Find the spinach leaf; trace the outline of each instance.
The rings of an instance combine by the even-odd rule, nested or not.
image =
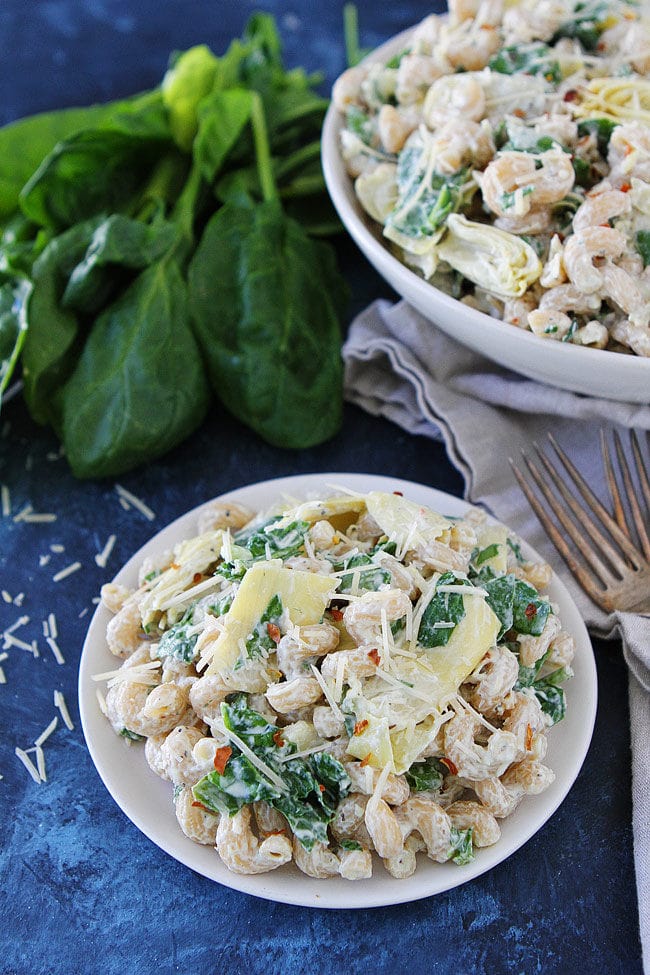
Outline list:
[[[19,279],[13,282],[6,282],[0,286],[0,403],[3,395],[8,386],[22,349],[26,337],[27,327],[26,305],[32,290],[31,282]]]
[[[451,826],[449,858],[459,865],[465,865],[471,862],[474,858],[472,832],[472,828],[464,829],[460,829]]]
[[[376,591],[383,585],[389,585],[391,581],[391,573],[379,566],[375,565],[371,568],[357,573],[357,586],[359,590]],[[361,566],[373,565],[370,555],[360,553],[350,557],[339,563],[335,563],[335,571],[346,569],[355,569]],[[354,572],[342,576],[338,586],[338,592],[343,593],[351,592],[355,576]]]
[[[428,604],[422,616],[417,639],[419,644],[428,648],[443,646],[447,644],[456,626],[466,615],[462,594],[437,591],[441,585],[472,585],[468,580],[456,578],[453,572],[446,572],[440,576],[436,584],[436,592]],[[455,625],[444,627],[435,625],[442,623],[452,623]]]
[[[376,129],[371,117],[356,105],[350,105],[347,110],[346,115],[346,128],[358,136],[365,145],[372,146],[376,141]]]
[[[27,328],[22,355],[24,396],[31,415],[37,422],[58,424],[60,418],[58,392],[70,374],[78,356],[79,322],[73,312],[60,306],[60,298],[69,274],[82,258],[98,224],[98,220],[92,220],[80,224],[52,239],[35,263],[32,271],[33,289],[27,305]]]
[[[168,113],[170,130],[176,144],[185,151],[190,150],[199,125],[198,118],[199,106],[202,100],[212,91],[219,74],[219,61],[206,45],[198,45],[173,58],[161,86],[163,103]]]
[[[472,554],[471,561],[475,566],[479,566],[484,562],[495,557],[499,554],[499,544],[494,543],[481,550],[476,550]]]
[[[342,373],[338,313],[345,286],[336,269],[330,249],[308,238],[297,223],[285,217],[279,202],[272,198],[254,207],[228,203],[211,218],[189,269],[190,304],[195,328],[208,368],[212,387],[228,409],[273,445],[288,447],[310,447],[334,435],[340,426]]]
[[[72,271],[61,300],[62,306],[87,314],[97,313],[114,289],[117,268],[138,269],[147,267],[169,250],[176,240],[177,231],[173,224],[165,220],[156,220],[150,225],[115,213],[101,223],[94,232],[83,259]]]
[[[221,170],[229,154],[238,141],[250,118],[253,102],[252,93],[244,89],[235,88],[224,91],[216,91],[203,100],[199,109],[199,127],[193,149],[194,158],[204,178],[208,183],[212,183]]]
[[[218,617],[225,615],[229,610],[232,604],[234,597],[232,593],[226,593],[216,599],[213,603],[209,604],[208,609],[209,614],[213,616]]]
[[[596,51],[601,33],[607,28],[608,7],[606,3],[595,3],[581,0],[575,4],[572,17],[560,25],[550,43],[554,44],[561,38],[577,39],[587,52]]]
[[[512,627],[519,633],[537,636],[541,634],[551,611],[550,603],[539,596],[535,588],[522,580],[516,579],[514,588],[513,611],[513,622]]]
[[[564,718],[566,711],[566,700],[565,693],[562,687],[557,686],[548,680],[539,680],[533,685],[533,689],[538,700],[539,700],[542,711],[550,717],[553,724],[557,723]]]
[[[305,536],[310,526],[307,521],[295,521],[283,527],[273,527],[274,521],[249,535],[246,545],[254,560],[273,558],[280,558],[284,560],[304,552]]]
[[[350,851],[359,851],[363,849],[361,844],[354,840],[344,840],[339,841],[339,845],[343,850]]]
[[[597,139],[598,150],[603,157],[607,157],[607,152],[611,135],[614,129],[619,123],[613,120],[606,118],[593,118],[583,120],[578,123],[578,134],[582,137],[589,134],[594,134]]]
[[[261,775],[256,766],[237,749],[233,747],[233,753],[226,764],[223,774],[213,771],[204,776],[193,788],[193,796],[209,810],[227,815],[233,815],[245,805],[258,801],[270,801],[279,797],[281,793],[275,785]]]
[[[531,75],[543,74],[547,81],[558,84],[562,81],[562,75],[559,63],[554,57],[553,51],[546,44],[520,44],[522,45],[504,47],[494,56],[490,60],[488,65],[491,70],[504,74],[511,75],[517,73],[523,73]]]
[[[160,154],[163,135],[159,132],[148,138],[140,133],[127,132],[109,128],[82,131],[57,144],[24,186],[19,197],[23,212],[36,223],[57,229],[69,227],[98,213],[118,211],[132,203],[143,186],[156,158]]]
[[[132,731],[125,727],[120,730],[119,734],[124,738],[130,741],[137,742],[145,740],[145,736],[139,734]]]
[[[18,207],[20,190],[58,143],[87,128],[95,128],[115,117],[124,118],[130,114],[141,112],[149,96],[137,96],[133,98],[107,104],[42,113],[10,123],[0,129],[0,222],[10,216]]]
[[[486,601],[502,624],[497,637],[497,643],[501,640],[505,633],[512,628],[514,615],[515,576],[511,573],[501,576],[495,576],[491,570],[487,567],[480,571],[477,577],[477,584],[481,585],[488,593]]]
[[[413,763],[410,768],[406,771],[405,775],[410,787],[413,792],[430,791],[437,791],[441,788],[444,777],[448,771],[442,763],[437,758],[430,758],[422,762]]]
[[[62,390],[62,437],[73,472],[80,477],[106,477],[131,469],[144,459],[160,456],[191,433],[202,419],[208,404],[209,395],[201,358],[186,318],[186,288],[177,265],[170,259],[163,259],[142,272],[129,287],[97,320],[87,340],[74,371]]]
[[[637,250],[641,256],[645,267],[650,266],[650,231],[646,230],[639,230],[636,235],[636,246]]]
[[[432,236],[438,232],[451,212],[455,212],[460,205],[461,189],[466,180],[467,172],[462,170],[452,175],[443,175],[435,172],[431,173],[429,164],[430,146],[429,139],[423,142],[418,133],[418,138],[410,140],[400,154],[397,169],[398,200],[385,225],[409,237],[420,238]]]
[[[507,544],[508,546],[514,554],[516,559],[519,564],[523,564],[525,560],[522,554],[520,544],[516,542],[512,537],[507,537]]]
[[[188,634],[188,628],[192,623],[194,608],[190,607],[186,612],[181,620],[163,633],[158,645],[157,656],[163,658],[168,656],[186,663],[192,663],[198,656],[194,650],[198,639],[198,633]]]
[[[249,637],[247,639],[245,645],[248,658],[266,657],[276,649],[277,642],[273,640],[269,633],[269,624],[278,626],[283,614],[283,608],[281,599],[279,595],[275,595],[271,599]]]

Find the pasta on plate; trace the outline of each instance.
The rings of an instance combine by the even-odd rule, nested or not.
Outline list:
[[[348,70],[334,83],[333,102],[346,119],[341,135],[341,151],[362,207],[381,227],[387,243],[403,261],[443,291],[473,307],[547,339],[650,357],[650,17],[647,6],[615,0],[449,0],[449,15],[428,17],[409,34],[402,51],[385,63],[370,60]]]
[[[469,863],[478,848],[499,842],[501,821],[526,797],[540,794],[555,778],[544,762],[548,729],[565,715],[563,683],[570,676],[575,640],[562,629],[555,606],[541,593],[550,582],[550,567],[523,560],[516,538],[472,509],[464,518],[445,517],[398,494],[344,492],[323,499],[278,503],[272,510],[257,514],[236,503],[217,501],[202,510],[197,535],[141,566],[137,590],[109,584],[102,588],[102,602],[112,614],[105,636],[109,650],[124,661],[117,670],[95,676],[109,686],[101,708],[117,734],[128,744],[142,740],[150,769],[171,783],[178,826],[194,842],[214,846],[227,868],[239,874],[265,873],[291,861],[309,877],[369,878],[377,856],[395,879],[412,876],[420,852],[436,862]]]

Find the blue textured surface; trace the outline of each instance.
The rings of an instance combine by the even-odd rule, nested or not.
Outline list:
[[[157,514],[154,524],[119,506],[112,483],[78,483],[70,475],[51,434],[33,425],[18,398],[2,413],[0,447],[0,480],[10,486],[14,514],[25,504],[59,515],[52,525],[31,525],[0,519],[0,589],[27,593],[22,609],[0,602],[0,631],[25,612],[32,620],[17,636],[39,639],[41,658],[13,648],[3,666],[9,683],[0,687],[0,799],[3,815],[0,897],[2,975],[111,975],[234,972],[268,973],[391,972],[406,964],[412,974],[507,975],[572,972],[635,975],[641,971],[631,845],[630,765],[625,667],[617,645],[597,645],[601,703],[592,747],[577,783],[557,813],[525,847],[487,875],[448,893],[409,905],[366,912],[329,912],[270,904],[223,888],[199,877],[158,850],[125,819],[98,778],[84,745],[76,705],[76,671],[89,613],[79,618],[102,584],[150,535],[169,521],[209,497],[242,484],[278,475],[334,469],[392,474],[460,494],[463,486],[440,447],[348,407],[345,429],[334,442],[298,455],[267,447],[229,418],[213,414],[193,438],[161,461],[122,479],[124,485],[147,501]],[[0,8],[0,117],[3,122],[33,111],[115,97],[150,86],[159,79],[170,50],[205,40],[218,51],[242,28],[252,3],[132,0],[4,0]],[[342,67],[341,4],[267,3],[280,20],[289,62],[324,69],[330,81]],[[14,757],[14,746],[27,747],[53,717],[53,690],[64,691],[76,726],[72,733],[60,727],[46,744],[49,783],[36,787]],[[411,1],[390,7],[359,3],[364,43],[374,44],[428,13],[427,5]],[[358,306],[387,291],[349,244],[340,243]],[[66,665],[58,666],[43,640],[41,621],[55,611]],[[98,569],[93,558],[113,531],[119,538],[106,570]],[[84,569],[55,585],[51,575],[77,558]],[[39,568],[39,555],[50,554],[49,565]],[[64,553],[51,553],[51,544],[65,545]]]

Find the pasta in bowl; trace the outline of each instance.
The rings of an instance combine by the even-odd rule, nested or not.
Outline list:
[[[397,37],[337,80],[323,135],[323,164],[330,194],[348,230],[388,282],[434,323],[489,357],[534,378],[593,395],[637,402],[650,401],[650,175],[646,159],[650,136],[650,81],[646,80],[649,22],[639,9],[618,2],[533,4],[531,0],[504,6],[485,0],[481,4],[451,3],[449,17],[430,16],[411,31]],[[603,350],[620,352],[620,358],[598,354]]]
[[[547,582],[548,569],[523,560],[516,540],[502,527],[479,523],[474,511],[466,518],[449,518],[424,507],[417,486],[347,475],[342,482],[347,489],[267,510],[264,518],[236,527],[249,514],[230,498],[201,510],[199,536],[186,529],[168,552],[146,560],[130,587],[118,582],[103,591],[102,627],[112,610],[104,644],[124,660],[117,669],[98,673],[84,654],[79,685],[92,684],[91,673],[108,682],[103,717],[81,708],[91,752],[111,723],[117,749],[144,736],[144,747],[132,745],[133,763],[144,754],[151,770],[161,776],[179,826],[197,846],[199,861],[184,852],[183,859],[227,884],[288,900],[281,876],[334,877],[325,887],[359,879],[382,904],[413,897],[413,881],[432,867],[442,873],[439,890],[464,881],[511,851],[508,819],[517,820],[527,792],[547,816],[568,786],[561,768],[558,784],[545,761],[547,727],[564,711],[560,677],[567,677],[573,639],[561,632],[555,603],[537,594],[532,584]],[[317,894],[322,906],[346,906],[346,894],[333,896]],[[125,778],[124,757],[108,778]],[[267,893],[270,876],[279,878],[272,894]],[[106,764],[93,755],[103,775]],[[147,793],[156,778],[149,772]]]

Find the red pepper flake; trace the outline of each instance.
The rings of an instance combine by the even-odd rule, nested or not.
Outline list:
[[[203,574],[199,572],[198,572],[194,574],[193,579],[193,584],[195,585],[199,583],[200,583],[203,578]]]
[[[266,837],[278,835],[286,835],[286,828],[282,828],[273,830],[264,832],[264,836]]]
[[[332,608],[330,611],[332,617],[335,621],[339,622],[343,620],[344,616],[343,612],[336,608]]]
[[[517,117],[521,119],[525,118],[525,114],[526,114],[524,110],[520,108],[517,108],[513,110],[512,114]]]
[[[632,146],[628,144],[625,148],[624,153],[625,156],[629,156],[634,150]]]
[[[518,325],[520,321],[520,317],[516,316],[511,319],[511,323],[515,325]]]
[[[362,734],[364,730],[368,727],[369,722],[367,718],[355,723],[353,734],[358,735]]]
[[[533,730],[531,725],[527,724],[526,728],[525,741],[525,745],[526,751],[530,751],[532,747],[533,739]]]
[[[454,763],[449,759],[444,757],[439,760],[449,771],[453,775],[458,775],[458,769]]]
[[[403,492],[396,490],[392,492],[392,493],[397,496],[403,497]]]
[[[632,187],[630,183],[623,183],[620,188],[620,192],[626,193],[630,191]]]
[[[374,648],[368,652],[367,656],[371,659],[375,666],[379,666],[381,659],[377,649]]]
[[[282,732],[279,728],[273,735],[273,740],[276,746],[280,748],[284,746],[285,742],[282,736]]]
[[[530,602],[526,607],[524,613],[525,617],[529,620],[533,620],[537,614],[537,608],[534,603]]]
[[[600,41],[596,46],[596,50],[600,52],[604,52],[605,51],[607,46],[605,42],[604,41]]]
[[[319,789],[323,794],[326,790],[326,788],[323,784],[319,784]]]
[[[366,767],[369,763],[372,756],[372,753],[368,753],[361,761],[360,763],[360,767]]]
[[[268,635],[272,641],[278,644],[281,638],[281,632],[279,628],[276,624],[269,622],[267,625],[267,631]]]
[[[212,810],[209,810],[205,805],[198,801],[195,800],[191,802],[192,807],[200,808],[207,812],[212,812]]]
[[[222,776],[228,761],[232,753],[232,749],[226,745],[216,750],[213,763],[216,771]]]
[[[578,91],[574,89],[570,89],[564,94],[563,99],[566,102],[572,102],[578,99]]]

